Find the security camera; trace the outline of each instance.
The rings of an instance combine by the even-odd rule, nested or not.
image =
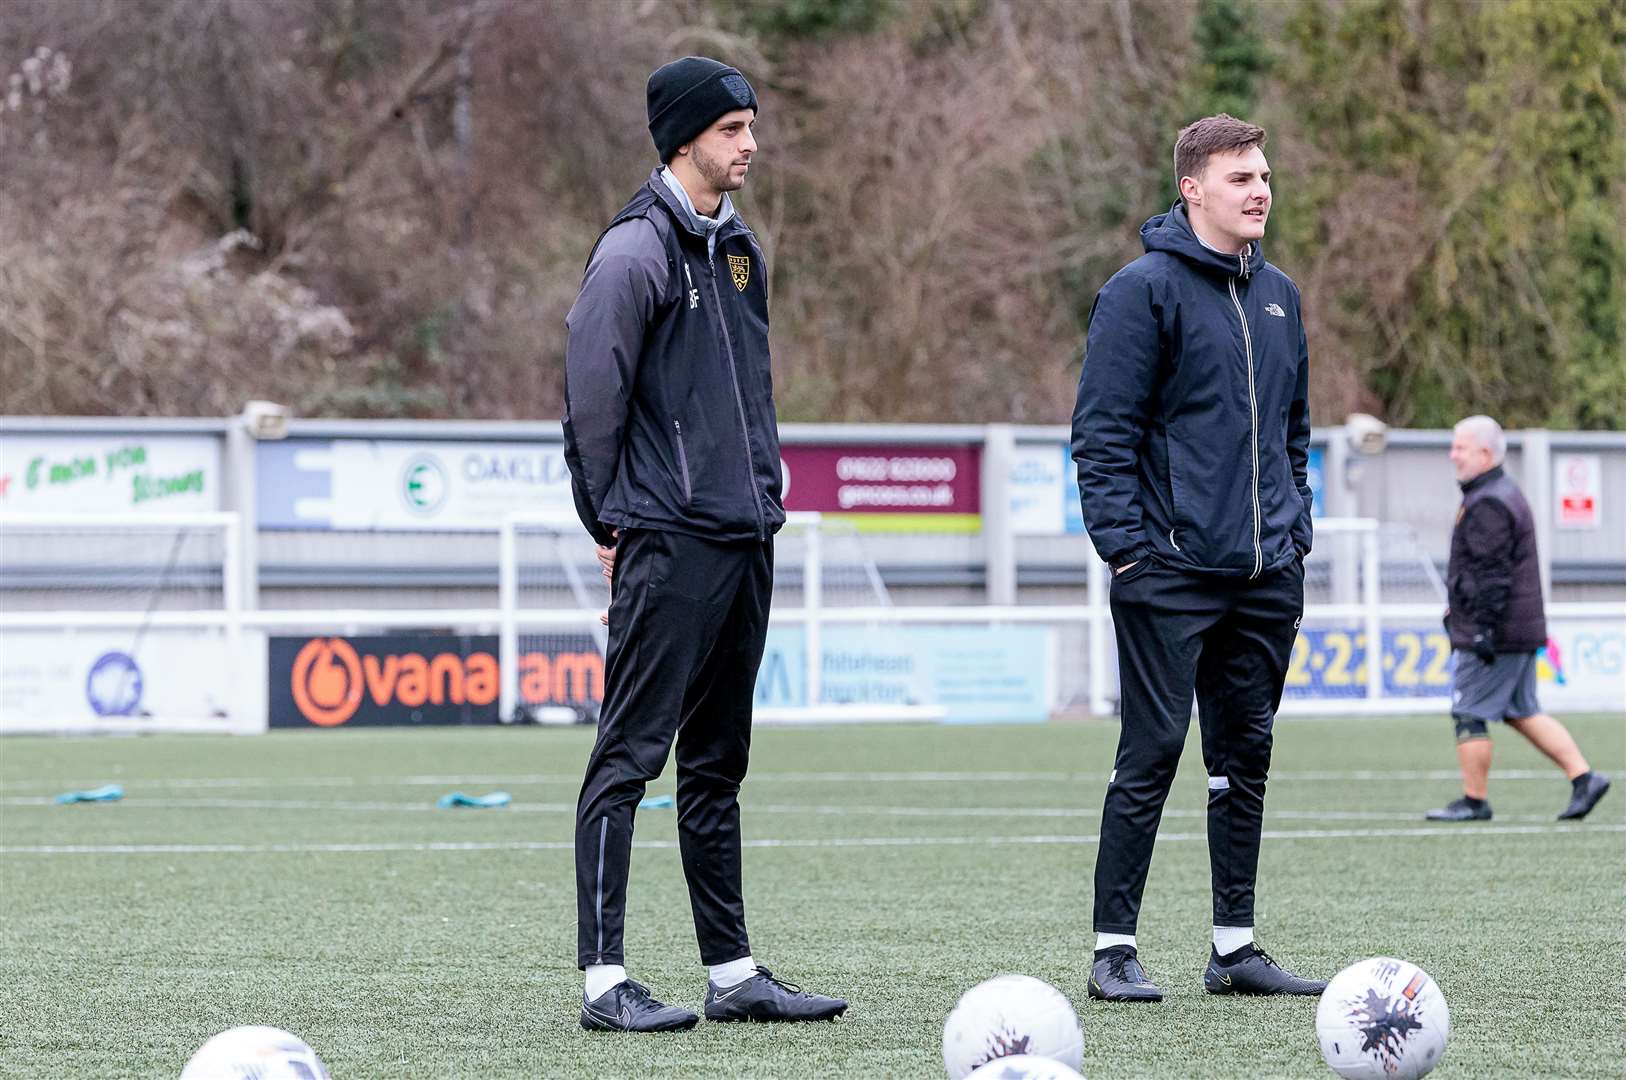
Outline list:
[[[1345,433],[1350,448],[1361,454],[1370,456],[1380,454],[1385,450],[1387,438],[1387,425],[1376,417],[1363,413],[1352,413],[1345,419]]]
[[[243,426],[254,439],[261,440],[280,440],[288,435],[291,411],[287,406],[265,400],[251,400],[245,404],[240,417]]]

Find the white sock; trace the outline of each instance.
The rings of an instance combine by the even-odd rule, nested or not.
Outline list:
[[[756,964],[752,956],[748,954],[744,957],[722,964],[709,966],[709,981],[722,989],[737,985],[756,974]]]
[[[624,965],[601,964],[603,965],[588,965],[585,970],[585,994],[588,1001],[595,1000],[610,989],[627,979],[627,974]]]
[[[1213,944],[1216,953],[1221,956],[1227,955],[1253,942],[1255,930],[1251,927],[1223,927],[1216,925],[1213,929]]]
[[[1132,934],[1122,934],[1098,933],[1096,938],[1095,951],[1100,951],[1117,946],[1127,946],[1131,948],[1136,948],[1136,936]]]

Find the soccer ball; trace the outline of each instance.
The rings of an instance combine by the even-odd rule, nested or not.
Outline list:
[[[1450,1032],[1450,1016],[1442,991],[1427,973],[1411,963],[1386,957],[1368,959],[1345,968],[1331,981],[1321,997],[1315,1023],[1321,1051],[1328,1065],[1345,1080],[1415,1080],[1431,1071],[1442,1058]]]
[[[231,1029],[214,1036],[200,1047],[183,1069],[180,1080],[330,1080],[330,1075],[313,1049],[302,1040],[286,1031],[270,1026],[245,1026]]]
[[[1083,1032],[1071,1003],[1058,989],[1041,980],[1023,975],[1003,975],[982,982],[964,993],[944,1025],[943,1058],[950,1080],[966,1080],[974,1071],[995,1059],[1021,1055],[1050,1058],[1076,1071],[1082,1062]]]
[[[998,1058],[980,1067],[971,1074],[968,1080],[1082,1080],[1081,1074],[1061,1062],[1048,1058],[1032,1055],[1022,1054]]]

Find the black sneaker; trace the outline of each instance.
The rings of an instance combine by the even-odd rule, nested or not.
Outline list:
[[[1211,948],[1211,955],[1203,979],[1205,989],[1212,994],[1278,995],[1319,996],[1327,987],[1327,982],[1301,978],[1283,968],[1253,942],[1222,958]]]
[[[653,998],[648,988],[629,978],[619,983],[592,1001],[583,1000],[580,1016],[581,1028],[592,1031],[623,1031],[648,1032],[686,1030],[695,1027],[699,1018],[695,1013],[678,1007],[668,1006]]]
[[[721,989],[714,983],[708,983],[705,1011],[706,1020],[723,1022],[746,1021],[768,1022],[783,1021],[821,1021],[834,1019],[847,1009],[848,1003],[841,999],[804,992],[798,987],[775,978],[768,969],[757,965],[755,975],[727,989]]]
[[[1594,771],[1589,774],[1586,784],[1574,792],[1571,801],[1563,812],[1558,816],[1558,820],[1578,820],[1584,818],[1609,789],[1612,784],[1608,776]]]
[[[1426,820],[1454,822],[1491,820],[1493,815],[1490,804],[1485,800],[1478,800],[1476,806],[1463,796],[1444,807],[1427,811]]]
[[[1104,950],[1095,960],[1088,986],[1089,996],[1098,1000],[1118,1002],[1160,1002],[1163,997],[1161,990],[1151,982],[1138,959],[1137,951],[1133,946],[1120,945]]]

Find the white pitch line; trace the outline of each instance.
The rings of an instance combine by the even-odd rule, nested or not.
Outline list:
[[[746,801],[742,809],[748,814],[874,818],[981,818],[1092,819],[1101,817],[1100,808],[1030,806],[950,807],[832,804],[756,804]],[[388,813],[444,813],[434,803],[203,798],[159,798],[136,799],[125,805],[167,809],[280,810],[329,812],[344,811]],[[1419,820],[1420,811],[1275,810],[1266,808],[1266,820],[1407,822]],[[577,808],[575,803],[517,803],[500,808],[506,812],[524,814],[573,814]],[[0,806],[45,807],[56,806],[54,798],[42,796],[0,797]],[[1164,819],[1201,819],[1207,816],[1206,809],[1168,809],[1163,810]],[[1497,820],[1505,822],[1544,823],[1554,820],[1550,815],[1500,815]]]
[[[580,786],[582,774],[460,774],[356,777],[263,777],[126,779],[125,784],[182,789],[389,786],[545,785],[554,784]],[[914,782],[927,783],[1012,782],[1065,782],[1075,780],[1106,780],[1107,773],[1026,772],[893,772],[775,772],[752,773],[748,779],[754,782],[815,782],[848,783]],[[48,790],[49,782],[29,781],[0,784],[0,791]]]
[[[129,786],[178,789],[295,788],[503,785],[581,785],[581,774],[460,774],[356,777],[264,777],[169,778],[111,777]],[[1106,782],[1107,772],[962,771],[780,772],[749,773],[747,784],[776,783],[1035,783]],[[1403,782],[1461,779],[1456,769],[1410,770],[1281,771],[1270,774],[1270,782],[1376,781]],[[1559,775],[1552,769],[1493,770],[1489,778],[1500,781],[1555,780]],[[57,791],[71,782],[31,780],[0,783],[0,792]]]
[[[402,813],[423,812],[445,812],[432,802],[416,803],[399,803],[343,801],[197,798],[161,798],[136,798],[124,803],[142,808],[189,809],[302,810],[325,812],[350,811]],[[530,804],[511,804],[503,809],[510,812],[533,813],[573,813],[577,808],[575,803],[534,803]],[[55,806],[55,799],[48,797],[0,797],[0,806]]]
[[[433,842],[294,844],[216,844],[24,845],[0,847],[0,855],[44,855],[323,854],[562,851],[575,849],[572,841],[510,841],[502,842]],[[883,848],[888,847],[1082,845],[1098,844],[1098,835],[1021,835],[1017,836],[879,837],[746,840],[742,846],[753,849]],[[1281,841],[1362,838],[1462,838],[1516,835],[1547,836],[1580,833],[1626,832],[1626,823],[1588,826],[1461,826],[1377,829],[1265,830],[1262,838]],[[1206,833],[1172,833],[1158,836],[1160,842],[1207,841]],[[678,841],[635,841],[633,846],[642,849],[677,849]]]

